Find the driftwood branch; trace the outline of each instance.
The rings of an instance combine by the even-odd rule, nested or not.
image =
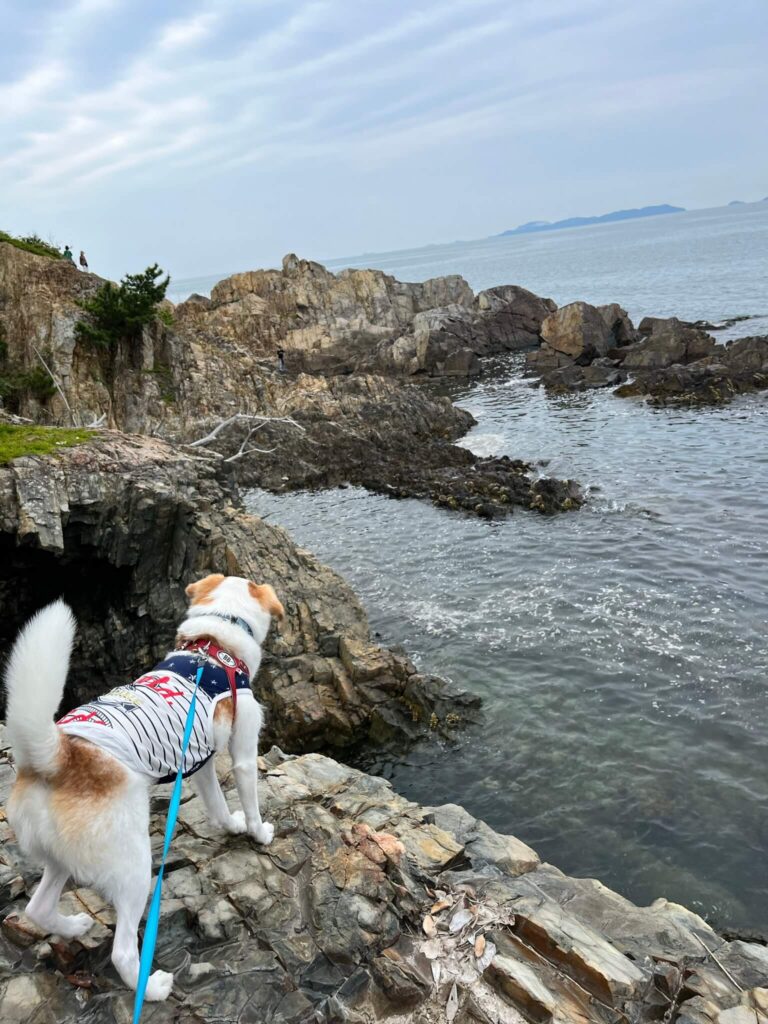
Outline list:
[[[71,407],[66,397],[59,381],[44,358],[39,349],[33,343],[32,346],[38,358],[47,372],[60,395],[69,413],[73,426],[77,427],[78,425]]]
[[[210,433],[199,439],[189,443],[187,447],[200,447],[210,443],[227,427],[237,422],[257,422],[257,427],[253,428],[251,433],[270,423],[283,423],[294,427],[305,433],[307,429],[289,417],[273,417],[242,413],[237,413],[219,423]]]
[[[224,459],[224,462],[229,463],[233,462],[242,457],[251,453],[270,454],[278,450],[277,448],[267,449],[263,449],[254,447],[243,450],[242,448],[235,454]]]
[[[264,421],[251,428],[242,442],[239,449],[235,454],[224,459],[227,463],[232,462],[248,454],[255,453],[266,454],[270,454],[277,450],[276,447],[268,450],[256,447],[246,448],[246,446],[255,433],[264,427],[268,421]]]

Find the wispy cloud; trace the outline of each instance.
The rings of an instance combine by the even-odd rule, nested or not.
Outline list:
[[[761,22],[761,0],[736,0],[725,13],[714,0],[648,0],[620,5],[604,0],[429,0],[416,6],[407,0],[375,5],[348,0],[176,0],[160,5],[143,0],[73,0],[67,6],[48,0],[37,13],[16,10],[17,39],[0,41],[13,49],[13,61],[0,64],[0,193],[30,205],[57,195],[84,199],[95,182],[108,183],[116,190],[169,182],[200,182],[252,167],[261,174],[300,174],[312,161],[359,166],[395,164],[431,153],[437,163],[464,147],[490,145],[513,152],[528,140],[572,136],[576,126],[623,135],[628,124],[673,123],[677,110],[704,121],[714,105],[747,103],[766,84],[759,32],[749,31],[750,19]]]

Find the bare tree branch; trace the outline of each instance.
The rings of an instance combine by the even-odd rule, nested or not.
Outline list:
[[[245,450],[241,449],[235,454],[224,459],[225,464],[235,461],[240,458],[251,453],[270,454],[278,450],[277,448],[267,449],[253,447]]]
[[[238,421],[258,421],[259,426],[252,430],[258,429],[270,423],[283,423],[295,427],[304,433],[307,429],[289,417],[273,417],[242,413],[237,413],[232,416],[220,422],[210,433],[199,439],[189,443],[187,447],[199,447],[210,443],[227,427]]]

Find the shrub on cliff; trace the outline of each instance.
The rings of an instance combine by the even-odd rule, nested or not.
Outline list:
[[[16,247],[37,255],[45,256],[56,259],[61,259],[63,255],[61,250],[56,246],[51,243],[45,241],[35,234],[28,236],[17,237],[0,230],[0,242],[6,242]]]
[[[114,350],[120,342],[138,340],[144,327],[160,316],[161,311],[157,307],[164,298],[170,280],[168,276],[162,279],[163,271],[155,264],[141,273],[126,275],[118,286],[108,281],[90,299],[82,300],[78,304],[88,315],[87,319],[81,320],[76,324],[76,337],[85,344],[98,349]]]

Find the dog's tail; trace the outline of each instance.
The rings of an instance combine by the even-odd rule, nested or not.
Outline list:
[[[14,643],[5,677],[7,700],[6,718],[10,741],[17,766],[30,769],[42,775],[49,775],[55,769],[60,742],[60,733],[54,722],[54,715],[62,699],[76,627],[72,611],[61,599],[40,610],[24,627]]]

